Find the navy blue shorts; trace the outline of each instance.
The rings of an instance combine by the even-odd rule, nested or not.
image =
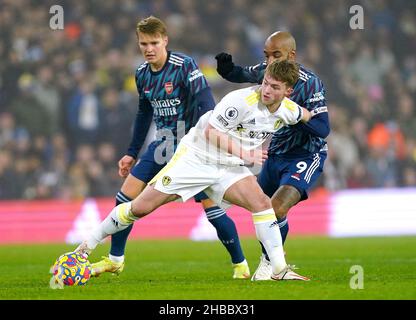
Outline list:
[[[160,164],[155,161],[154,154],[156,149],[160,142],[152,142],[148,147],[148,149],[143,154],[138,162],[132,169],[130,173],[131,174],[138,179],[146,183],[147,183],[167,164],[165,163]],[[209,198],[203,191],[194,196],[195,202],[201,202],[201,201]]]
[[[327,156],[327,152],[318,152],[310,155],[292,159],[285,159],[275,156],[269,156],[264,165],[258,177],[258,182],[265,194],[271,198],[281,185],[290,185],[296,188],[301,194],[301,201],[307,199],[308,195],[307,191],[313,186],[323,171],[323,167]]]

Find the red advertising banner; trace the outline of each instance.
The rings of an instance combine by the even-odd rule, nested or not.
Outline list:
[[[58,200],[42,201],[0,201],[0,244],[11,243],[38,243],[59,242],[78,243],[84,239],[92,229],[98,225],[102,219],[106,217],[113,207],[115,199],[109,198],[103,199],[88,199],[76,201],[62,201]],[[210,240],[217,239],[215,230],[206,218],[201,205],[191,201],[185,203],[175,202],[165,205],[149,215],[136,222],[132,232],[129,238],[144,239],[187,238],[195,240]],[[316,234],[321,235],[328,234],[329,209],[327,196],[312,198],[299,204],[290,211],[289,218],[291,235],[301,234],[306,235]],[[255,237],[251,214],[245,210],[234,206],[226,210],[236,223],[240,237]]]

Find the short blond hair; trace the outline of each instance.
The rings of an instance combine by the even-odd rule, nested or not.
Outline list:
[[[293,87],[299,78],[299,65],[296,63],[288,60],[278,61],[276,60],[268,65],[265,72],[269,75],[274,79],[286,83],[289,87]]]
[[[150,16],[138,22],[136,28],[137,33],[139,32],[152,35],[159,34],[163,36],[167,36],[167,28],[164,22],[158,18],[153,16]]]

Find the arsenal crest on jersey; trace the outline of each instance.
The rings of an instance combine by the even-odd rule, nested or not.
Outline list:
[[[173,91],[173,86],[172,82],[166,82],[165,85],[165,89],[166,93],[170,95]]]

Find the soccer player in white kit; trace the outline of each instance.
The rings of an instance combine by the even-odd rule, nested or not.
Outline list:
[[[262,149],[263,142],[276,131],[286,126],[295,124],[300,121],[307,122],[311,119],[311,113],[286,97],[292,92],[292,87],[298,78],[298,65],[293,62],[285,61],[268,64],[262,85],[233,91],[225,96],[212,111],[206,113],[181,141],[174,155],[167,165],[152,179],[141,194],[132,201],[121,204],[114,208],[107,217],[75,251],[88,254],[106,237],[127,227],[164,204],[181,198],[184,202],[203,190],[218,204],[231,203],[251,211],[258,240],[263,244],[270,258],[273,272],[272,280],[310,280],[292,271],[285,260],[280,232],[270,198],[265,195],[257,182],[255,177],[246,165],[261,164],[267,159],[267,150]]]

